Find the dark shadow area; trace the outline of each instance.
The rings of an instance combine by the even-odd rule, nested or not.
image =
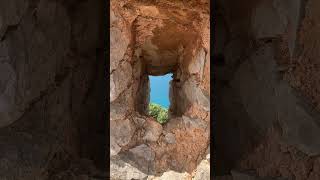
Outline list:
[[[258,134],[257,127],[254,127],[252,122],[243,105],[239,97],[236,93],[226,82],[222,82],[218,80],[215,80],[215,91],[214,95],[215,103],[214,119],[215,119],[213,135],[215,138],[213,144],[215,154],[214,169],[215,175],[220,176],[225,175],[230,173],[232,169],[236,168],[238,165],[237,163],[248,153],[253,150],[256,141],[258,143],[260,138]]]
[[[214,14],[214,34],[212,39],[213,43],[213,67],[211,68],[212,88],[212,100],[214,105],[212,115],[212,121],[211,125],[212,129],[212,136],[214,139],[212,143],[213,161],[213,174],[216,176],[230,175],[231,171],[239,166],[240,160],[252,151],[256,144],[260,140],[259,129],[248,114],[237,89],[232,84],[235,72],[237,69],[239,63],[246,59],[246,49],[250,48],[249,44],[242,43],[242,42],[246,42],[246,37],[241,34],[241,31],[234,35],[230,31],[229,26],[233,26],[227,20],[233,12],[228,11],[232,9],[225,9],[233,5],[229,5],[230,1],[224,3],[220,2],[216,2],[213,10]],[[227,43],[231,41],[232,37],[233,38],[240,42],[234,46],[227,47]]]
[[[106,171],[108,171],[109,147],[107,143],[109,139],[109,72],[109,27],[109,7],[108,2],[98,0],[86,1],[79,0],[73,1],[58,1],[2,1],[0,6],[10,8],[4,13],[0,11],[0,19],[5,19],[0,28],[0,66],[1,70],[0,85],[0,161],[5,160],[6,164],[0,164],[0,179],[44,179],[55,180],[62,176],[66,179],[83,175],[107,178]],[[3,89],[8,89],[5,96],[10,95],[10,101],[2,98]],[[17,17],[18,22],[8,23],[11,17]],[[10,83],[3,83],[2,78],[9,76]],[[3,61],[7,67],[3,68]]]

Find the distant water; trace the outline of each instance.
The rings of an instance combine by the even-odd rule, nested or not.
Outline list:
[[[150,90],[151,88],[150,97],[150,103],[155,103],[160,105],[166,108],[169,108],[170,103],[169,98],[169,83],[172,79],[172,74],[167,74],[163,76],[149,76],[150,84]]]

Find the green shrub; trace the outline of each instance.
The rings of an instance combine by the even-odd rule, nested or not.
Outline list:
[[[150,103],[149,106],[149,115],[150,115],[156,119],[157,119],[158,122],[162,124],[167,122],[168,120],[168,109],[165,108],[159,105],[154,103]]]

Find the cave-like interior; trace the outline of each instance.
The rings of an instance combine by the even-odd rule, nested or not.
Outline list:
[[[107,46],[106,38],[105,21],[107,16],[105,10],[106,5],[103,1],[97,0],[85,1],[77,0],[62,1],[58,0],[2,0],[0,4],[0,179],[48,179],[52,180],[63,179],[82,179],[81,175],[90,178],[96,176],[106,178],[106,162],[108,149],[106,146],[107,104],[105,100],[108,96],[106,65],[107,64],[105,50]]]
[[[118,161],[134,167],[137,172],[136,178],[148,176],[160,176],[164,173],[171,170],[181,173],[187,172],[191,174],[204,159],[205,166],[209,168],[209,163],[206,159],[206,155],[209,151],[210,131],[210,82],[209,10],[208,2],[195,3],[173,2],[166,1],[152,2],[128,1],[124,5],[115,1],[111,1],[111,52],[112,60],[110,69],[111,87],[110,99],[111,113],[110,123],[111,127],[110,147],[111,153],[111,176],[118,178],[127,178],[124,174],[119,173]],[[146,116],[150,97],[150,87],[148,75],[158,76],[173,72],[173,78],[170,84],[170,96],[169,121],[163,126],[150,116]]]
[[[245,179],[258,178],[275,179],[279,178],[290,179],[319,179],[319,160],[317,156],[320,151],[319,137],[320,133],[319,114],[319,83],[318,52],[320,47],[318,43],[319,37],[316,32],[320,29],[312,24],[319,21],[319,14],[316,10],[320,3],[314,0],[306,1],[279,1],[275,0],[267,1],[259,1],[247,0],[243,1],[217,0],[214,9],[214,42],[212,79],[214,79],[213,91],[214,105],[213,118],[214,116],[213,131],[214,140],[213,145],[214,172],[217,178]]]

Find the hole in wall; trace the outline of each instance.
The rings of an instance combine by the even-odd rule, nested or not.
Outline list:
[[[148,114],[156,119],[159,123],[163,124],[167,122],[168,122],[169,118],[168,114],[168,110],[170,106],[169,90],[170,82],[172,79],[173,74],[172,73],[168,73],[168,74],[161,76],[147,76],[149,77],[150,85],[150,100],[148,108]]]
[[[150,94],[150,103],[155,103],[160,105],[166,108],[169,108],[170,104],[169,92],[169,88],[170,82],[172,79],[173,74],[172,73],[168,73],[168,74],[161,76],[149,76],[150,86],[151,89]]]
[[[206,37],[202,37],[202,30],[197,28],[202,26],[193,26],[185,29],[185,24],[192,24],[189,16],[199,17],[196,13],[187,10],[181,10],[181,20],[179,14],[163,11],[161,6],[156,5],[142,6],[138,4],[137,8],[142,14],[136,18],[128,32],[131,32],[134,39],[132,46],[124,46],[123,51],[127,51],[129,56],[116,67],[112,75],[113,80],[111,84],[115,90],[112,95],[111,106],[113,111],[111,121],[111,139],[114,145],[111,149],[114,157],[118,157],[126,163],[149,175],[159,175],[170,170],[181,173],[187,172],[192,173],[204,158],[209,145],[209,117],[208,84],[210,56],[208,54],[208,47],[204,47],[204,41]],[[162,124],[158,122],[148,114],[148,105],[153,102],[168,108],[168,122]],[[152,77],[158,78],[169,75],[170,79],[166,82],[164,94],[160,95],[154,90]],[[115,54],[119,51],[118,47],[122,47],[120,42],[115,39]],[[166,14],[173,18],[161,19]],[[120,33],[119,38],[125,36]],[[176,19],[178,14],[180,20]],[[203,21],[199,24],[207,23]],[[155,100],[160,97],[159,101]]]

